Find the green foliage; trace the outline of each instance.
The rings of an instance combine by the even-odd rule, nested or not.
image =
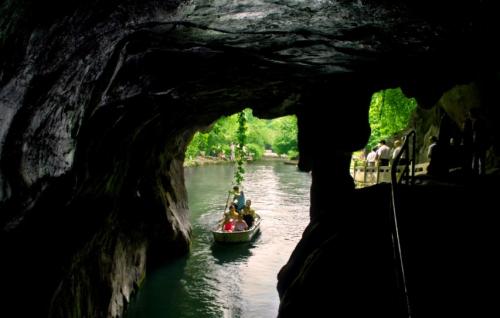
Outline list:
[[[374,93],[371,101],[369,113],[369,119],[372,132],[367,147],[370,149],[374,147],[381,139],[387,139],[407,128],[410,117],[417,105],[415,99],[406,97],[398,87],[394,89],[389,89]]]
[[[236,185],[240,185],[244,179],[244,172],[245,174],[244,164],[246,160],[245,146],[246,142],[246,133],[247,129],[246,124],[247,121],[245,111],[243,111],[238,114],[238,121],[237,138],[238,142],[236,145],[235,153],[236,167],[234,177],[234,182]]]
[[[246,155],[250,155],[255,160],[260,159],[266,149],[271,149],[275,152],[281,154],[287,154],[294,156],[298,156],[297,137],[297,121],[295,116],[287,116],[271,120],[260,119],[254,116],[251,109],[246,109],[240,113],[227,117],[222,117],[212,125],[210,132],[206,133],[197,132],[194,136],[186,151],[186,160],[190,160],[200,155],[213,156],[219,156],[223,153],[226,158],[230,158],[230,143],[246,145]],[[241,114],[244,114],[245,128],[245,139],[243,144],[239,138],[242,138],[240,122],[243,118]]]
[[[202,150],[205,151],[205,155],[216,156],[222,152],[228,156],[230,152],[229,146],[235,137],[237,124],[236,119],[233,115],[229,117],[223,117],[216,122],[213,126],[211,131],[208,134],[206,148]]]
[[[287,154],[289,159],[296,160],[299,158],[299,152],[296,150],[289,150]]]
[[[252,143],[250,143],[246,145],[247,151],[248,156],[251,156],[252,159],[258,159],[262,158],[264,151],[264,147],[263,147],[260,145]]]
[[[281,154],[287,154],[291,151],[294,152],[298,152],[297,134],[298,132],[297,124],[297,120],[296,116],[287,116],[276,119],[277,132],[279,132],[274,141],[273,148],[274,152]]]
[[[186,158],[191,159],[198,155],[200,151],[200,149],[206,149],[207,142],[208,138],[208,134],[203,134],[199,132],[196,132],[187,148],[186,153]]]

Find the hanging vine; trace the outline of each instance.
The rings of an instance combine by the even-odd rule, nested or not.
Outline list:
[[[246,116],[245,111],[241,111],[238,115],[237,143],[235,150],[235,154],[236,168],[234,176],[234,181],[236,185],[241,185],[244,179],[244,172],[245,174],[244,164],[246,160],[245,146],[246,142],[246,135],[247,129],[246,124],[247,120]]]

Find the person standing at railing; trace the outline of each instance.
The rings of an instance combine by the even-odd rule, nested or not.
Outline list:
[[[441,173],[445,175],[449,173],[450,168],[453,168],[454,162],[456,160],[453,147],[452,140],[458,144],[459,141],[462,137],[462,133],[456,122],[445,112],[441,116],[438,134],[437,138],[438,140],[440,165],[442,165],[442,169]]]
[[[472,120],[470,116],[470,112],[468,112],[464,121],[463,128],[463,132],[462,145],[463,149],[462,168],[465,175],[470,175],[472,168],[473,147],[472,143],[473,143]]]
[[[380,139],[379,146],[377,152],[377,157],[378,165],[381,166],[388,166],[391,157],[390,156],[390,148],[386,145],[386,141],[382,139],[381,141]]]
[[[394,147],[395,147],[392,154],[392,162],[394,162],[397,156],[398,156],[402,149],[402,145],[403,147],[401,140],[396,140],[394,143]],[[398,163],[400,165],[404,165],[408,163],[408,159],[406,157],[406,153],[402,153],[402,154]]]
[[[475,175],[485,175],[486,153],[489,146],[489,138],[485,119],[481,115],[479,108],[473,108],[470,110],[470,114],[472,121],[472,170]]]
[[[375,148],[372,148],[371,152],[367,155],[366,159],[368,167],[369,166],[375,166],[377,155],[377,147],[373,147]]]
[[[449,168],[452,169],[462,168],[464,157],[463,148],[459,143],[459,141],[455,138],[451,138],[449,142]]]
[[[446,161],[445,163],[446,158],[444,155],[443,151],[437,137],[431,135],[430,140],[431,144],[429,145],[428,150],[427,156],[429,160],[429,164],[427,168],[427,174],[435,176],[442,176],[446,175],[448,171]]]

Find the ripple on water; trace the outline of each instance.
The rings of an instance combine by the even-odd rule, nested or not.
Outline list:
[[[191,168],[186,173],[186,184],[188,192],[193,234],[193,239],[190,256],[183,260],[169,264],[148,278],[137,298],[131,305],[128,317],[163,317],[204,317],[213,318],[228,317],[233,318],[276,317],[279,304],[278,294],[276,288],[278,272],[288,259],[309,221],[309,206],[310,174],[298,172],[295,167],[278,162],[267,161],[248,165],[243,186],[246,198],[252,200],[253,207],[263,218],[260,231],[252,242],[232,245],[215,244],[210,231],[222,216],[233,173],[233,166],[222,165]]]

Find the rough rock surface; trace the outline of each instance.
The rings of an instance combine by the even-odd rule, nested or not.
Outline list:
[[[499,34],[494,1],[435,2],[427,1],[402,1],[397,4],[386,1],[299,1],[295,0],[239,1],[210,0],[171,1],[33,1],[5,1],[0,7],[0,210],[2,265],[6,274],[7,305],[18,310],[19,316],[90,317],[119,317],[147,269],[156,263],[186,252],[189,247],[190,229],[182,166],[186,146],[196,129],[207,126],[220,116],[230,114],[250,106],[259,117],[272,117],[290,113],[298,114],[302,170],[312,170],[311,215],[313,220],[325,213],[341,213],[349,203],[342,202],[331,212],[330,197],[345,198],[353,192],[348,170],[350,152],[363,146],[369,135],[367,112],[371,92],[386,87],[401,86],[407,94],[417,97],[422,107],[432,107],[444,90],[458,83],[477,81],[491,93],[498,64],[492,42]],[[328,163],[319,150],[330,139],[337,151]],[[285,298],[284,303],[295,302],[298,298]],[[325,117],[327,109],[336,115]],[[489,107],[498,119],[498,110]]]

